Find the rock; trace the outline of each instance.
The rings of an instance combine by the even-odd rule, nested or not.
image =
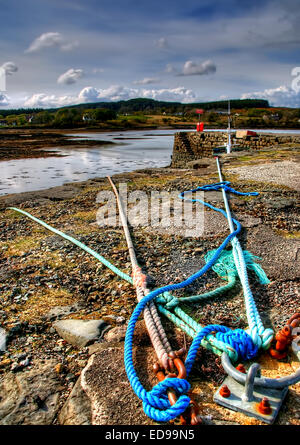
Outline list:
[[[81,385],[91,402],[92,425],[130,425],[153,424],[152,420],[145,415],[142,407],[142,403],[135,395],[128,380],[124,367],[123,357],[124,351],[122,347],[109,347],[91,356],[87,365],[81,373]],[[134,355],[139,354],[138,363],[142,363],[142,368],[137,371],[140,378],[143,384],[152,387],[157,382],[153,372],[148,372],[148,368],[152,369],[154,357],[152,348],[139,348],[134,349]],[[149,374],[152,380],[149,382]]]
[[[119,326],[109,330],[105,335],[105,340],[108,342],[119,342],[124,341],[126,333],[126,327],[124,326]]]
[[[105,348],[106,343],[95,343],[89,346],[88,347],[88,352],[89,356],[93,355],[95,353],[100,351],[104,348]]]
[[[124,324],[126,320],[125,317],[122,316],[118,316],[116,319],[116,323],[119,324]]]
[[[17,374],[9,373],[3,377],[0,383],[0,392],[1,396],[0,403],[0,425],[16,425],[20,424],[25,425],[47,425],[52,423],[55,418],[59,408],[59,397],[61,389],[60,382],[54,370],[55,362],[50,359],[45,363],[35,363],[34,369],[26,370]]]
[[[91,425],[91,404],[89,399],[84,391],[81,386],[80,377],[73,388],[71,393],[68,398],[60,413],[58,418],[61,425]]]
[[[0,363],[0,369],[5,367],[11,365],[12,361],[11,359],[7,358],[5,359],[3,359]]]
[[[55,365],[55,368],[54,368],[57,374],[62,374],[64,370],[64,365],[61,363],[57,363],[59,364]]]
[[[12,194],[8,196],[3,198],[3,200],[6,206],[16,206],[22,203],[30,202],[30,206],[33,201],[39,205],[45,203],[46,205],[49,201],[60,201],[66,199],[71,199],[75,197],[80,193],[80,189],[81,185],[72,183],[43,190],[40,190],[32,192],[25,192],[16,194]],[[39,204],[37,200],[42,200]]]
[[[78,306],[76,305],[71,305],[67,306],[57,306],[51,309],[45,316],[46,319],[50,320],[54,320],[63,316],[69,315],[70,313],[75,312],[78,310]]]
[[[186,164],[187,168],[197,169],[201,169],[208,168],[212,163],[212,161],[211,160],[207,161],[204,161],[204,159],[196,159],[195,161],[191,161]]]
[[[53,326],[60,336],[68,342],[74,346],[81,348],[98,339],[102,336],[104,328],[108,325],[102,320],[83,320],[70,319],[66,320],[61,320],[54,323]]]
[[[292,199],[278,198],[276,199],[270,200],[266,202],[266,206],[269,208],[278,210],[288,208],[293,206],[294,205],[294,201]]]

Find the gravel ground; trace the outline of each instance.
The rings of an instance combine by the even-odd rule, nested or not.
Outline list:
[[[61,340],[52,328],[53,316],[50,311],[59,306],[67,306],[70,312],[62,318],[103,319],[113,326],[127,322],[136,304],[135,293],[129,284],[118,279],[115,275],[77,247],[49,232],[24,216],[4,210],[7,204],[16,205],[80,240],[103,255],[124,271],[131,273],[128,251],[121,228],[98,228],[95,215],[100,205],[95,202],[98,191],[110,188],[105,178],[81,183],[68,197],[61,188],[51,193],[32,193],[27,198],[16,195],[0,198],[0,302],[0,323],[8,334],[7,350],[0,354],[0,382],[11,373],[23,374],[42,361],[55,360],[61,387],[58,410],[51,423],[58,423],[59,410],[65,402],[88,359],[88,349],[79,350]],[[243,247],[262,258],[261,263],[272,283],[267,286],[259,285],[250,273],[250,279],[256,303],[266,327],[281,328],[289,317],[299,309],[299,193],[290,178],[290,168],[280,169],[283,183],[265,175],[277,170],[279,163],[270,163],[261,170],[254,165],[246,167],[251,172],[251,182],[243,177],[244,167],[240,167],[241,162],[237,156],[224,170],[226,177],[232,180],[232,186],[241,191],[260,191],[259,197],[231,198],[231,208],[244,227],[240,237]],[[227,232],[227,222],[211,211],[204,211],[204,233],[195,237],[188,237],[182,232],[166,228],[154,229],[142,225],[134,229],[133,238],[139,263],[152,278],[151,282],[154,287],[180,281],[199,269],[204,263],[203,257],[206,252],[219,246]],[[216,406],[212,401],[212,395],[225,376],[219,358],[206,350],[200,349],[192,376],[193,387],[204,417],[219,422],[244,424],[261,423]],[[149,195],[154,189],[172,191],[190,189],[198,185],[216,181],[216,175],[199,176],[196,171],[164,169],[154,169],[114,176],[115,183],[126,181],[129,190],[143,190]],[[234,328],[245,328],[247,324],[241,290],[238,285],[232,294],[212,300],[197,307],[187,308],[201,324],[218,323]],[[299,388],[292,387],[286,406],[276,423],[299,424]],[[206,292],[224,283],[211,270],[207,275],[176,295],[180,296]],[[175,349],[191,341],[164,319],[167,332]],[[280,365],[280,373],[292,367],[293,359],[290,354]],[[277,365],[270,365],[264,355],[260,360],[267,364],[270,374],[278,372]],[[204,197],[221,206],[219,194]],[[121,414],[116,414],[114,424],[123,424]],[[132,392],[132,410],[139,406]],[[127,419],[135,418],[129,409]],[[137,363],[138,372],[142,372],[141,365]]]
[[[269,162],[261,165],[253,166],[249,169],[247,166],[228,169],[228,173],[239,174],[240,179],[256,181],[265,181],[269,183],[281,184],[291,188],[295,190],[300,191],[300,164],[295,161],[276,161],[271,163]]]

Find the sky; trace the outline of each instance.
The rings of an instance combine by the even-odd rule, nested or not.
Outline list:
[[[300,15],[299,0],[147,0],[25,0],[0,0],[0,108],[27,107],[57,107],[72,104],[105,101],[125,100],[138,97],[187,103],[225,99],[263,98],[269,100],[270,105],[300,107]]]

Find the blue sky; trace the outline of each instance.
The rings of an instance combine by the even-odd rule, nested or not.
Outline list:
[[[249,1],[225,0],[147,0],[25,0],[0,0],[0,66],[6,73],[6,91],[0,92],[0,107],[52,107],[84,102],[117,100],[138,97],[148,97],[161,100],[191,102],[233,98],[259,97],[268,99],[272,105],[300,107],[300,83],[297,79],[300,56],[299,0],[255,0]]]

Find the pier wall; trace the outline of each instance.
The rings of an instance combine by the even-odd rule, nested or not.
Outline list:
[[[177,168],[185,168],[190,166],[196,160],[213,156],[213,152],[214,148],[226,144],[227,140],[227,132],[208,132],[202,133],[194,131],[192,132],[179,132],[175,134],[171,166]],[[232,132],[232,144],[238,144],[239,149],[247,149],[258,150],[264,148],[275,146],[283,146],[289,144],[300,144],[300,136],[288,135],[264,134],[259,134],[256,136],[246,136],[235,140],[235,133]]]

